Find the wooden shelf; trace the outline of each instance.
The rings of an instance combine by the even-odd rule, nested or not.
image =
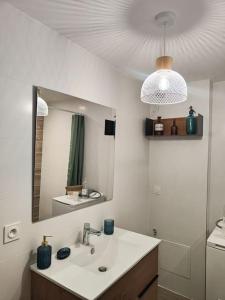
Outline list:
[[[163,119],[161,120],[164,125],[164,134],[165,135],[159,136],[154,135],[154,124],[157,121],[149,118],[146,118],[145,123],[145,136],[150,139],[159,140],[172,140],[181,139],[185,140],[196,139],[201,139],[203,135],[203,117],[200,113],[196,118],[197,122],[197,130],[196,134],[192,135],[187,134],[186,131],[186,117],[170,118]],[[171,135],[171,127],[173,123],[173,120],[176,120],[176,124],[178,128],[178,134],[176,135]]]

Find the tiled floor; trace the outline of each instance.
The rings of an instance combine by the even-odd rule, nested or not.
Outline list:
[[[171,292],[160,287],[158,289],[158,300],[189,300],[189,299],[178,295]]]

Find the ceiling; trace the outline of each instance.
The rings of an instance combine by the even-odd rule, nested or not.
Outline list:
[[[197,80],[207,78],[218,80],[225,79],[225,0],[19,0],[7,0],[12,4],[25,12],[91,52],[106,60],[118,68],[139,79],[143,79],[154,70],[155,58],[161,54],[162,42],[162,30],[154,24],[154,16],[161,11],[173,11],[176,15],[176,25],[172,28],[168,29],[166,53],[174,58],[174,69],[181,73],[188,80]]]

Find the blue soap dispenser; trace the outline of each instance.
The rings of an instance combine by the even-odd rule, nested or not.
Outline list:
[[[50,236],[43,236],[43,240],[41,246],[38,247],[37,252],[37,265],[38,269],[46,269],[51,265],[52,247],[49,245],[48,244],[47,237],[52,237]]]

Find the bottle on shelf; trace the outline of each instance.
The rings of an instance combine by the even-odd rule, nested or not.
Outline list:
[[[186,118],[186,131],[188,135],[191,135],[196,134],[197,130],[197,123],[195,115],[195,112],[192,106],[190,106],[189,109],[189,114]]]
[[[162,121],[161,120],[161,116],[158,116],[156,121],[154,125],[154,135],[159,135],[157,136],[162,135],[164,134],[164,125]]]
[[[86,178],[85,178],[82,185],[81,197],[85,197],[83,198],[88,197],[88,193],[87,182]]]
[[[176,120],[174,118],[173,123],[171,127],[171,135],[177,135],[178,133],[178,128],[176,124]]]

